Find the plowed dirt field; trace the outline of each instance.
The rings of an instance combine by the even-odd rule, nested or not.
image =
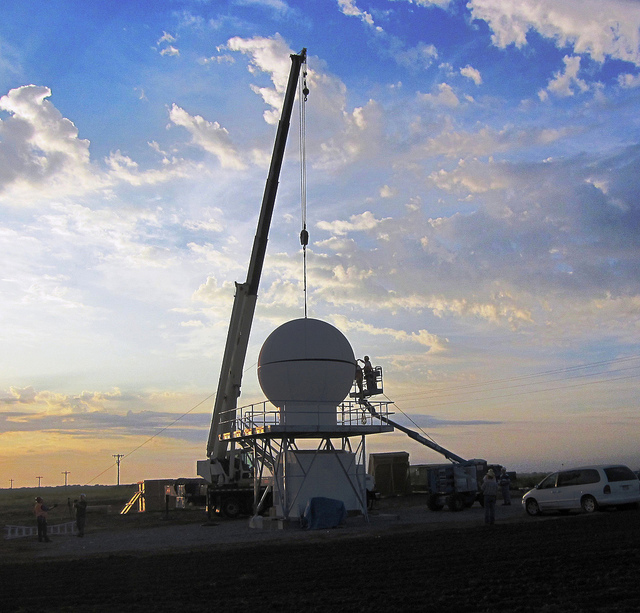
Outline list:
[[[57,557],[50,555],[14,562],[5,555],[0,568],[3,611],[133,611],[310,612],[356,612],[433,611],[438,613],[491,612],[640,612],[640,513],[637,509],[560,517],[528,518],[519,510],[518,518],[488,527],[478,521],[432,524],[392,522],[379,524],[375,529],[299,532],[293,536],[260,541],[210,543],[205,547],[178,550]]]

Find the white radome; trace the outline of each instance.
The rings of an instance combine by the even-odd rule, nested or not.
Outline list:
[[[268,400],[281,410],[286,425],[325,425],[336,424],[335,409],[348,395],[354,380],[356,360],[349,341],[337,328],[321,320],[305,318],[287,322],[272,332],[263,344],[258,361],[258,376],[261,387]]]

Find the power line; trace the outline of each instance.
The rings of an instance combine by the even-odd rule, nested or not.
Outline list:
[[[120,460],[120,459],[129,457],[134,453],[179,421],[184,417],[209,400],[216,394],[214,392],[202,400],[190,409],[181,415],[165,427],[161,429],[131,451],[125,454],[119,454],[118,465]],[[87,482],[85,486],[90,484],[104,474],[114,466],[116,461],[107,468]]]
[[[514,385],[509,385],[501,387],[497,387],[487,390],[477,390],[454,392],[447,394],[442,394],[436,393],[430,396],[423,395],[422,398],[430,399],[464,395],[477,394],[488,392],[503,390],[507,390],[540,385],[546,382],[530,382],[528,383],[522,383]],[[606,373],[595,373],[571,376],[564,380],[572,380],[593,377],[600,375],[610,375],[640,368],[640,365],[631,367],[613,370]],[[604,382],[618,380],[618,378],[601,379],[599,382]],[[544,390],[530,390],[531,394],[540,391],[546,391]],[[559,387],[549,389],[562,389],[563,385]],[[622,377],[625,378],[634,378],[632,377]],[[574,387],[570,385],[565,387]]]
[[[631,356],[623,358],[619,358],[577,366],[558,369],[527,375],[491,380],[474,384],[469,384],[456,387],[445,388],[438,391],[452,391],[474,387],[480,387],[497,383],[504,383],[582,370],[617,363],[640,359],[640,356]],[[521,395],[576,388],[622,380],[637,378],[640,374],[634,375],[600,379],[600,380],[530,390],[492,396],[482,398],[482,401],[512,397]],[[606,373],[594,373],[573,376],[568,379],[573,379],[613,374],[635,369],[640,366],[633,366],[626,368],[617,369]],[[394,401],[392,405],[426,437],[435,442],[434,438],[423,430],[412,418],[399,407]],[[462,400],[455,400],[437,403],[430,403],[428,407],[443,406],[479,401],[476,397]],[[534,382],[503,387],[494,389],[512,389],[540,384]],[[457,393],[462,394],[481,394],[485,391],[491,392],[495,390],[479,390]],[[456,394],[440,394],[436,393],[426,398],[435,398],[451,396]],[[402,398],[405,400],[412,397],[425,397],[425,394],[415,394]]]
[[[613,378],[568,385],[547,388],[536,390],[530,390],[508,394],[485,397],[481,400],[488,400],[518,396],[529,394],[560,390],[569,389],[610,382],[631,379],[640,377],[640,372],[639,374]],[[431,407],[438,406],[447,406],[453,404],[457,404],[478,401],[477,397],[464,400],[456,400],[432,404],[428,405]]]
[[[610,364],[614,364],[621,363],[633,360],[640,360],[640,356],[632,356],[624,358],[620,358],[571,367],[557,369],[526,375],[483,381],[476,383],[471,383],[441,388],[428,392],[423,392],[405,395],[400,397],[403,401],[412,398],[434,398],[445,397],[458,394],[482,393],[483,390],[462,391],[474,388],[491,387],[496,384],[516,382],[534,378],[538,378],[575,372],[591,368],[595,368]],[[608,374],[600,372],[582,375],[567,376],[566,380]],[[498,387],[492,389],[512,389],[518,387],[535,385],[540,383],[533,382],[531,383],[524,383],[512,386]],[[609,371],[609,374],[614,374],[620,372],[640,367],[640,365],[626,368]],[[453,392],[453,394],[449,394],[445,392]]]

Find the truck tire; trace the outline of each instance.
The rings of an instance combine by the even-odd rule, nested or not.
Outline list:
[[[443,509],[444,505],[441,499],[438,495],[434,494],[429,494],[427,501],[427,507],[432,511],[440,511]]]
[[[457,494],[452,494],[447,500],[447,505],[449,510],[453,512],[460,512],[465,508],[465,504],[464,499],[461,495]]]
[[[468,493],[464,495],[464,504],[465,508],[471,508],[474,504],[478,496],[474,493]]]
[[[235,519],[241,514],[242,508],[241,502],[236,495],[227,495],[222,498],[220,505],[220,509],[223,515],[230,519]]]

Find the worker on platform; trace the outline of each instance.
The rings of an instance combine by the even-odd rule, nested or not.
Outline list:
[[[87,503],[86,499],[86,495],[82,493],[79,500],[74,501],[74,507],[76,511],[76,524],[78,531],[77,537],[83,537],[85,528],[86,518]]]
[[[377,393],[376,375],[371,363],[369,356],[364,355],[364,361],[360,360],[363,364],[363,371],[364,377],[366,384],[368,395],[371,395]]]
[[[48,512],[57,506],[56,503],[50,507],[45,504],[42,498],[39,495],[35,500],[34,513],[36,517],[38,534],[38,542],[50,542],[47,532],[47,524]]]
[[[363,383],[363,373],[362,369],[358,363],[358,359],[355,366],[355,380],[358,390],[359,398],[364,398]]]
[[[498,484],[500,487],[503,499],[503,506],[511,506],[510,491],[510,478],[507,472],[505,467],[502,467],[500,476],[498,480]]]
[[[484,497],[485,523],[492,526],[495,522],[495,511],[498,489],[498,484],[493,469],[489,469],[486,475],[486,479],[482,483],[481,487]]]

